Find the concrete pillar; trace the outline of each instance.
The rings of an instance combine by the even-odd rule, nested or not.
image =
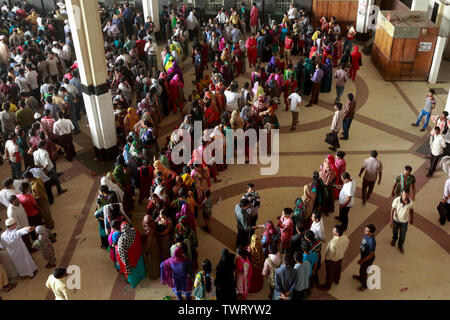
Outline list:
[[[359,0],[358,7],[358,14],[356,18],[356,31],[360,34],[358,38],[362,37],[362,35],[368,34],[371,30],[375,30],[377,22],[378,12],[378,7],[374,6],[374,0]]]
[[[150,16],[155,26],[155,32],[159,32],[160,31],[159,12],[158,0],[142,0],[143,10],[143,16],[146,22],[147,17]]]
[[[104,158],[109,158],[115,156],[117,152],[117,139],[112,101],[112,97],[107,82],[107,72],[104,49],[103,45],[104,41],[101,28],[100,18],[96,1],[88,0],[66,0],[67,11],[81,80],[84,101],[95,152],[97,157]]]
[[[449,88],[449,92],[448,97],[446,102],[445,111],[449,112],[450,115],[450,86]],[[450,119],[450,116],[449,117]]]
[[[429,0],[412,0],[411,9],[411,11],[421,11],[428,12]]]
[[[441,64],[443,54],[444,50],[445,50],[447,37],[438,36],[436,43],[436,45],[433,57],[433,61],[430,70],[428,82],[431,84],[436,84]]]

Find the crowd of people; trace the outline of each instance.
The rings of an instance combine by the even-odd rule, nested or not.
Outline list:
[[[227,300],[247,298],[247,294],[262,291],[265,276],[270,289],[269,299],[306,299],[314,285],[327,290],[340,279],[342,260],[350,242],[344,234],[348,226],[348,214],[354,203],[356,183],[346,169],[345,152],[337,150],[339,143],[337,135],[342,127],[344,140],[349,138],[349,129],[356,110],[356,99],[351,92],[345,105],[340,102],[347,80],[355,80],[362,61],[358,46],[352,44],[356,31],[349,23],[344,34],[334,17],[322,17],[319,28],[314,28],[307,13],[292,6],[280,22],[263,23],[255,4],[228,12],[222,7],[215,18],[205,21],[198,11],[164,6],[160,21],[163,42],[160,54],[153,20],[125,3],[106,8],[99,5],[108,75],[107,82],[111,91],[120,153],[112,170],[102,177],[93,216],[98,222],[101,249],[106,250],[114,266],[134,289],[143,278],[158,279],[172,288],[178,299],[186,298]],[[61,188],[56,167],[58,158],[64,155],[69,162],[76,158],[73,136],[82,132],[78,123],[85,112],[78,69],[65,4],[58,2],[59,9],[47,16],[41,15],[24,0],[10,8],[6,2],[2,8],[0,47],[0,88],[2,135],[5,143],[3,159],[11,165],[11,177],[3,181],[0,200],[7,209],[6,231],[2,235],[1,245],[10,254],[10,261],[0,263],[0,279],[6,292],[17,284],[8,282],[8,276],[14,271],[24,279],[34,277],[38,269],[30,254],[40,249],[50,268],[56,267],[54,225],[50,208],[54,201],[52,185],[60,195],[68,190]],[[206,162],[202,153],[215,139],[224,138],[234,129],[267,129],[267,134],[280,126],[276,113],[283,103],[292,114],[291,131],[297,128],[300,107],[305,96],[311,96],[306,108],[318,103],[319,92],[331,92],[333,78],[336,82],[335,112],[331,129],[333,137],[330,149],[336,151],[336,156],[328,155],[291,208],[285,208],[276,220],[258,224],[258,209],[262,205],[254,184],[248,184],[242,199],[235,209],[237,224],[236,255],[225,248],[215,270],[208,258],[199,262],[197,226],[203,221],[202,230],[212,233],[209,222],[214,206],[211,185],[221,181],[217,176],[228,167],[223,161]],[[392,206],[393,245],[397,243],[402,252],[408,223],[413,223],[415,179],[407,165],[405,171],[397,177],[392,193],[395,199]],[[375,225],[368,224],[361,245],[360,274],[354,277],[361,282],[361,291],[366,288],[367,268],[375,259]],[[374,150],[361,168],[360,177],[365,170],[363,182],[363,205],[369,200],[377,179],[381,181],[382,166]],[[190,144],[200,146],[191,153],[189,163],[177,164],[171,151],[186,138],[181,129],[191,134]],[[57,267],[46,283],[58,299],[69,299],[62,280],[67,274],[65,269]],[[184,119],[161,146],[158,142],[162,119],[180,112]],[[323,254],[322,245],[326,243],[322,216],[335,213],[335,199],[339,199],[339,220]],[[191,59],[195,71],[194,90],[187,94],[183,72],[187,59]],[[137,201],[147,208],[140,227],[131,221],[135,200],[135,190],[139,190]],[[252,70],[250,79],[240,87],[238,79],[246,70],[246,57]],[[200,121],[204,130],[201,141],[194,141],[194,124]],[[327,280],[320,286],[318,274],[324,255]],[[250,156],[252,146],[246,145],[246,157]],[[255,233],[255,229],[265,229],[262,237]],[[293,65],[294,56],[300,56],[299,62]]]

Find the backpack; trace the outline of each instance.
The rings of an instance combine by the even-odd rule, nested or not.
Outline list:
[[[273,263],[271,259],[267,258],[268,260],[268,262],[271,267],[270,274],[269,272],[268,279],[268,283],[270,287],[274,288],[276,284],[275,283],[275,273],[276,269],[280,266],[280,264],[276,265]]]

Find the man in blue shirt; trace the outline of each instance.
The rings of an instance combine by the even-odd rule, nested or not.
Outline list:
[[[363,238],[360,247],[361,259],[357,262],[359,266],[360,264],[359,275],[353,275],[353,278],[360,281],[361,285],[358,290],[361,291],[367,289],[367,270],[370,265],[372,265],[375,259],[375,253],[376,243],[374,235],[376,228],[373,224],[368,224],[365,229]]]
[[[130,35],[130,37],[133,33],[133,11],[129,6],[128,4],[124,4],[123,18],[125,25],[126,31],[126,35]]]
[[[309,285],[309,275],[312,269],[309,262],[303,260],[303,256],[300,252],[296,251],[294,254],[294,259],[296,263],[294,269],[297,274],[297,279],[293,294],[293,300],[304,300],[307,296]]]
[[[311,98],[310,102],[306,106],[306,107],[310,107],[314,104],[318,104],[318,99],[321,85],[321,81],[324,75],[324,71],[321,69],[321,65],[320,64],[316,64],[316,69],[311,79],[312,83],[311,94]]]
[[[273,300],[292,300],[292,295],[297,282],[297,273],[292,267],[292,256],[289,254],[285,254],[283,258],[282,266],[278,268],[275,272],[275,286],[274,291]]]

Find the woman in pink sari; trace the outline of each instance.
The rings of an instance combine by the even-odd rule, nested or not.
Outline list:
[[[173,108],[173,112],[177,114],[177,107],[182,113],[183,107],[183,90],[184,86],[182,82],[180,81],[179,76],[178,74],[174,74],[176,75],[170,80],[169,85],[169,92],[170,94],[169,99]]]
[[[281,232],[281,237],[282,253],[287,253],[290,248],[290,244],[293,233],[293,224],[292,220],[290,216],[293,212],[294,211],[290,208],[286,208],[282,210],[282,215],[279,219],[278,222],[278,226]]]
[[[346,170],[346,161],[344,160],[345,154],[346,153],[342,151],[338,151],[336,155],[335,161],[335,165],[337,172],[336,185],[342,186],[343,182],[341,176]],[[339,196],[340,189],[335,188],[334,193],[334,198],[338,200]]]
[[[238,300],[246,300],[247,296],[251,283],[252,275],[252,266],[250,261],[248,258],[248,254],[247,250],[240,246],[237,250],[238,255],[235,262],[235,269],[236,289],[238,296]]]
[[[219,43],[219,51],[221,52],[225,49],[226,45],[226,41],[225,37],[222,37]]]

